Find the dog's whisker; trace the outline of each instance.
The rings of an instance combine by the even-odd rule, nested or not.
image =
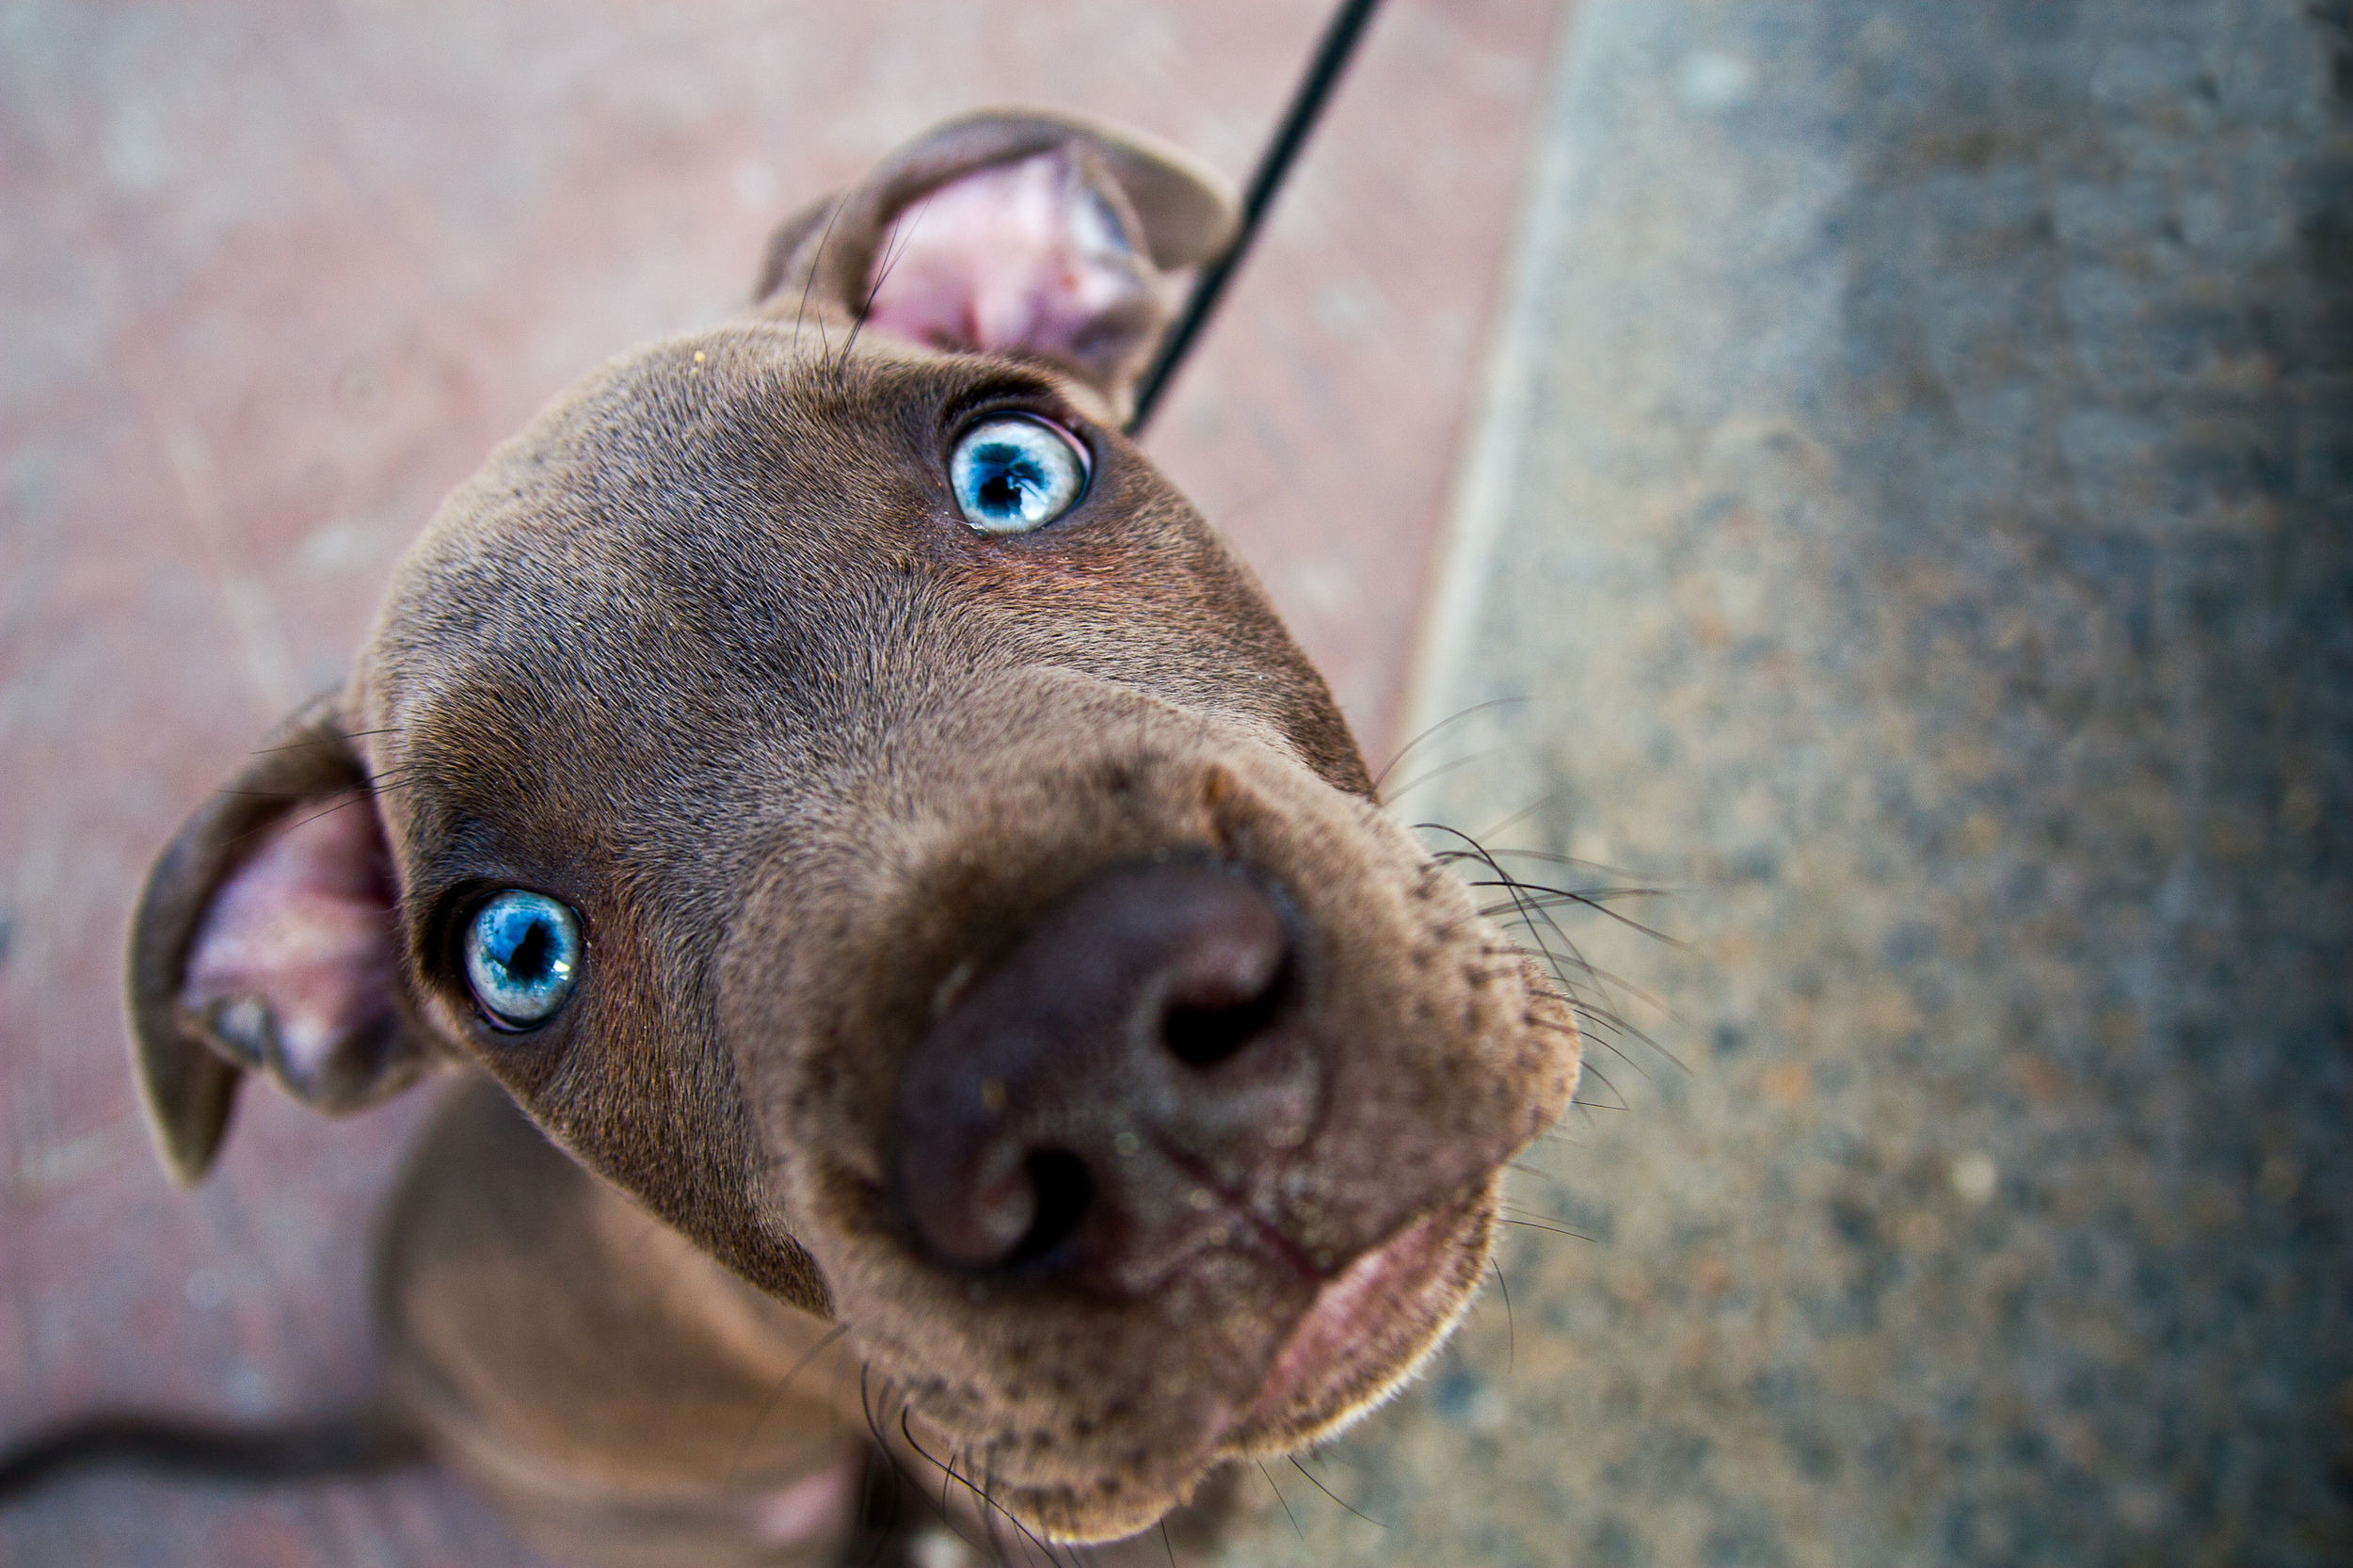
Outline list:
[[[1502,1211],[1508,1211],[1520,1219],[1564,1226],[1574,1229],[1574,1223],[1566,1217],[1546,1213],[1507,1201],[1499,1206]]]
[[[1575,904],[1595,907],[1613,900],[1650,896],[1668,896],[1657,889],[1624,888],[1598,888],[1556,891],[1537,889],[1536,906],[1547,908]],[[1483,918],[1494,919],[1511,912],[1516,906],[1509,902],[1483,904],[1479,911]],[[1490,882],[1479,882],[1471,886],[1496,886]]]
[[[1453,835],[1478,855],[1479,858],[1500,877],[1516,904],[1522,904],[1521,915],[1545,959],[1566,984],[1561,968],[1561,961],[1532,919],[1524,904],[1525,895],[1517,882],[1470,836],[1442,824],[1425,824]],[[1575,946],[1547,913],[1539,910],[1532,913],[1542,917],[1545,924],[1559,936],[1572,956],[1577,955]]]
[[[877,270],[854,318],[851,330],[840,354],[834,361],[836,381],[845,373],[852,351],[881,290],[900,260],[911,247],[914,231],[919,227],[936,195],[936,191],[924,198],[910,218],[904,218],[895,223],[882,264]]]
[[[1272,1491],[1273,1491],[1278,1502],[1296,1533],[1304,1544],[1306,1538],[1296,1518],[1262,1460],[1254,1462]]]
[[[1000,1517],[1015,1526],[1026,1539],[1022,1544],[1025,1561],[1032,1549],[1044,1554],[1048,1564],[1056,1564],[1052,1545],[1037,1537],[998,1499],[999,1480],[993,1462],[986,1468],[983,1500],[987,1504],[987,1516],[993,1539],[996,1535],[996,1523]],[[1073,1547],[1074,1560],[1081,1548]]]
[[[1495,747],[1454,759],[1433,767],[1382,798],[1385,804],[1393,807],[1415,791],[1449,774],[1502,754],[1504,748]]]
[[[1533,908],[1520,917],[1520,922],[1537,942],[1537,951],[1528,956],[1548,964],[1569,993],[1567,1000],[1583,1014],[1624,1032],[1688,1074],[1689,1069],[1677,1056],[1610,1006],[1606,1010],[1570,986],[1563,966],[1571,964],[1595,981],[1606,996],[1610,985],[1625,989],[1671,1019],[1676,1016],[1674,1010],[1657,996],[1586,961],[1548,911]],[[1554,932],[1567,949],[1566,956],[1555,951],[1543,936],[1545,928]],[[1639,1072],[1643,1070],[1621,1050],[1618,1054]],[[1515,893],[1515,899],[1525,900],[1528,895]],[[1535,922],[1542,919],[1542,930]]]
[[[1499,1215],[1499,1223],[1547,1232],[1588,1242],[1597,1242],[1595,1237],[1559,1226],[1547,1224],[1533,1221]]]
[[[334,741],[313,734],[298,740],[276,745],[251,748],[247,755],[257,757],[308,751],[313,751],[331,756],[336,750],[335,742],[405,733],[401,727],[390,726],[376,728],[354,730],[339,729],[334,732]]]
[[[845,194],[832,203],[816,248],[804,274],[804,281],[794,316],[794,339],[797,344],[804,324],[810,292],[817,275],[822,267],[824,254],[836,223],[848,199]],[[819,328],[822,344],[823,330],[822,322]]]
[[[1525,858],[1583,871],[1594,872],[1615,877],[1633,878],[1648,881],[1648,874],[1632,869],[1557,852],[1521,847],[1495,847],[1490,851],[1499,858]],[[1679,890],[1675,888],[1664,888],[1657,891],[1671,893]]]
[[[1645,1031],[1609,1003],[1581,989],[1569,986],[1564,976],[1555,974],[1555,981],[1561,984],[1561,990],[1545,992],[1545,999],[1572,1012],[1581,1027],[1627,1038],[1651,1048],[1657,1048]],[[1619,984],[1619,977],[1578,960],[1572,966],[1599,984]],[[1542,963],[1542,953],[1530,952],[1524,956]]]
[[[1390,1528],[1385,1524],[1363,1512],[1339,1496],[1300,1464],[1296,1454],[1287,1457],[1295,1469],[1315,1487],[1345,1512],[1363,1521],[1385,1530]]]
[[[1656,1001],[1621,976],[1593,964],[1577,952],[1559,953],[1515,942],[1507,951],[1538,962],[1556,965],[1554,978],[1569,989],[1556,999],[1568,1005],[1599,1007],[1588,997],[1572,987],[1562,969],[1584,976],[1599,985],[1615,985],[1637,993],[1641,1000]],[[1531,937],[1537,935],[1533,923],[1519,916],[1520,904],[1513,903],[1501,906],[1501,913],[1512,918],[1498,920],[1508,933],[1515,926],[1525,929]]]
[[[1573,1025],[1575,1032],[1628,1061],[1619,1042],[1628,1040],[1653,1049],[1658,1048],[1646,1032],[1605,1005],[1575,991],[1545,989],[1537,992],[1537,998],[1566,1012],[1567,1019],[1546,1018],[1530,1014],[1531,1026],[1567,1032]],[[1541,954],[1528,953],[1530,961],[1542,962]],[[1565,977],[1555,975],[1557,984]]]
[[[928,1489],[918,1486],[900,1462],[889,1442],[874,1406],[871,1389],[871,1362],[861,1360],[859,1392],[861,1408],[875,1451],[879,1452],[888,1465],[894,1481],[901,1492],[914,1492],[929,1504]]]
[[[873,1489],[878,1468],[876,1456],[870,1450],[862,1454],[856,1506],[854,1517],[854,1530],[863,1530],[872,1538],[859,1568],[877,1568],[883,1553],[891,1545],[891,1532],[880,1525],[875,1516],[878,1506],[873,1496]]]
[[[1482,712],[1500,707],[1526,703],[1533,699],[1522,696],[1493,698],[1465,709],[1424,728],[1396,751],[1374,777],[1373,783],[1376,796],[1389,774],[1418,747],[1450,727]]]
[[[996,1478],[993,1464],[984,1464],[982,1469],[980,1493],[984,1505],[982,1512],[983,1528],[992,1551],[1000,1563],[1008,1562],[1007,1546],[1000,1529],[995,1500]]]
[[[914,1494],[939,1515],[941,1524],[964,1544],[977,1551],[984,1549],[970,1540],[950,1511],[933,1502],[928,1487],[919,1485],[898,1464],[888,1438],[884,1434],[882,1423],[888,1422],[887,1404],[896,1390],[886,1383],[884,1396],[886,1410],[879,1416],[867,1397],[866,1370],[872,1367],[861,1371],[861,1401],[866,1407],[869,1427],[878,1447],[890,1458],[893,1473],[903,1489]],[[909,1421],[909,1407],[902,1396],[896,1427],[909,1448],[926,1462],[944,1469],[912,1436]]]
[[[1566,904],[1583,906],[1604,915],[1641,934],[1678,949],[1688,946],[1683,940],[1660,932],[1608,907],[1606,904],[1579,890],[1561,888],[1508,877],[1500,881],[1485,879],[1470,880],[1468,885],[1479,888],[1509,887],[1531,897],[1531,907],[1545,909]]]
[[[1627,1061],[1639,1073],[1643,1070],[1624,1051],[1622,1042],[1631,1042],[1655,1050],[1659,1048],[1646,1032],[1604,1004],[1580,996],[1566,996],[1552,999],[1569,1009],[1576,1017],[1580,1032],[1590,1036],[1598,1044]]]
[[[903,1438],[915,1452],[964,1486],[987,1507],[1000,1513],[1047,1557],[1049,1563],[1059,1563],[1051,1546],[1034,1534],[1025,1522],[971,1483],[939,1462],[913,1437],[909,1419],[911,1408],[903,1398],[897,1425]],[[955,1528],[952,1519],[943,1507],[942,1517],[950,1522],[950,1528]],[[927,1491],[924,1498],[929,1501]]]
[[[949,1480],[954,1480],[979,1496],[979,1488],[956,1474],[952,1466],[942,1464],[930,1449],[916,1440],[916,1429],[913,1425],[913,1406],[903,1396],[899,1400],[899,1437],[924,1462],[941,1474],[939,1499],[932,1499],[931,1488],[922,1488],[922,1501],[967,1544],[976,1551],[983,1551],[958,1524],[949,1506]]]
[[[266,820],[242,833],[229,837],[225,843],[241,844],[263,835],[275,832],[282,828],[289,831],[324,819],[357,804],[373,803],[374,793],[364,788],[355,788],[331,794],[302,794],[292,797],[309,800],[336,800],[336,804],[292,822],[283,817]],[[216,792],[233,795],[244,792],[224,790]]]
[[[944,1514],[950,1506],[951,1489],[952,1484],[960,1482],[969,1487],[970,1483],[957,1474],[956,1467],[961,1450],[951,1450],[947,1463],[942,1467],[942,1475],[939,1492],[938,1507]],[[984,1529],[994,1544],[994,1530],[986,1528],[984,1513]],[[902,1420],[905,1420],[905,1414],[903,1410]]]
[[[1580,971],[1595,977],[1607,993],[1607,982],[1600,971],[1587,960],[1549,909],[1534,902],[1537,891],[1511,877],[1490,859],[1489,863],[1503,877],[1519,907],[1517,917],[1546,958],[1557,965],[1561,961],[1544,935],[1547,930],[1561,941],[1561,949]]]
[[[1006,1512],[996,1498],[997,1482],[993,1463],[984,1463],[979,1470],[980,1480],[977,1486],[964,1475],[954,1478],[982,1502],[981,1522],[990,1553],[996,1562],[1009,1568],[1011,1561],[1010,1547],[1018,1544],[1025,1563],[1032,1561],[1032,1548],[1027,1542],[1009,1543],[999,1527],[1000,1515]],[[951,1471],[955,1466],[955,1456],[951,1457]],[[1049,1547],[1048,1563],[1052,1563]]]
[[[1630,1103],[1625,1096],[1601,1069],[1589,1063],[1583,1067],[1583,1075],[1596,1081],[1620,1102],[1616,1106],[1606,1108],[1620,1110],[1631,1110]],[[1620,1057],[1624,1060],[1624,1052],[1619,1052]]]
[[[1515,1367],[1516,1335],[1509,1290],[1498,1259],[1490,1254],[1489,1261],[1497,1280],[1507,1320],[1507,1378]]]
[[[1522,888],[1546,895],[1547,901],[1605,904],[1612,901],[1646,897],[1673,897],[1669,890],[1652,888],[1608,886],[1562,889],[1550,888],[1514,878]]]
[[[1611,1006],[1605,1008],[1580,994],[1567,980],[1566,966],[1573,966],[1598,984],[1606,995],[1612,986],[1625,990],[1670,1019],[1676,1016],[1673,1009],[1655,994],[1586,960],[1551,913],[1545,894],[1568,895],[1573,891],[1529,884],[1505,870],[1483,845],[1460,830],[1440,823],[1417,825],[1454,836],[1467,847],[1456,853],[1495,872],[1497,880],[1481,879],[1474,885],[1503,888],[1510,895],[1513,922],[1523,927],[1537,945],[1529,956],[1551,967],[1580,1016],[1609,1027],[1662,1057],[1688,1075],[1689,1068],[1673,1053]],[[1636,930],[1678,947],[1684,945],[1612,910],[1603,909],[1604,913]],[[1607,1038],[1597,1040],[1641,1073],[1641,1065]],[[1546,929],[1559,937],[1566,952],[1555,950],[1544,934]]]
[[[731,1484],[748,1455],[755,1435],[780,1400],[786,1390],[798,1375],[845,1335],[848,1324],[837,1323],[796,1362],[773,1387],[746,1428],[734,1458],[726,1473],[727,1481]]]
[[[1499,864],[1504,859],[1525,858],[1628,880],[1643,885],[1646,890],[1665,896],[1675,889],[1650,888],[1648,874],[1629,868],[1545,850],[1493,845],[1488,841],[1499,828],[1478,836],[1449,824],[1427,821],[1412,824],[1416,831],[1442,833],[1457,840],[1457,844],[1431,849],[1432,857],[1449,865],[1469,859],[1494,868],[1499,875],[1518,878]]]
[[[1564,785],[1545,792],[1532,802],[1475,836],[1480,840],[1489,840],[1528,820],[1561,799],[1571,792],[1569,786]]]

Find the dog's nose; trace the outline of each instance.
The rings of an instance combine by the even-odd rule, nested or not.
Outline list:
[[[1202,1239],[1239,1221],[1235,1200],[1254,1177],[1305,1139],[1317,1104],[1319,1063],[1290,1001],[1301,986],[1298,954],[1273,897],[1241,872],[1204,863],[1157,863],[1112,871],[1055,904],[992,968],[950,1001],[913,1048],[897,1087],[893,1160],[900,1198],[925,1248],[939,1260],[969,1270],[1031,1270],[1118,1291],[1140,1289]]]

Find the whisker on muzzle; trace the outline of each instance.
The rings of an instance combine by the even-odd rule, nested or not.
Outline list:
[[[942,1471],[944,1477],[966,1489],[983,1504],[984,1520],[1000,1515],[1017,1529],[1030,1544],[1045,1555],[1048,1562],[1059,1566],[1062,1560],[1055,1553],[1053,1547],[1036,1535],[1024,1521],[994,1498],[989,1492],[955,1472],[952,1464],[942,1463],[911,1435],[910,1408],[903,1398],[896,1424],[902,1438],[915,1453]],[[948,1493],[943,1484],[942,1502],[937,1507],[944,1524],[968,1545],[975,1545],[957,1525],[944,1505]],[[994,1560],[1002,1564],[1005,1560],[1001,1547],[994,1544],[994,1530],[990,1528]],[[922,1494],[927,1503],[931,1501],[927,1489]]]
[[[1305,1532],[1266,1466],[1263,1461],[1254,1461],[1260,1473],[1274,1495],[1285,1514],[1302,1542],[1305,1542]]]
[[[849,1325],[844,1321],[837,1324],[817,1341],[775,1384],[746,1428],[727,1475],[727,1482],[732,1483],[748,1455],[753,1441],[760,1428],[773,1412],[792,1382],[809,1366],[847,1333]]]
[[[1497,1283],[1507,1320],[1507,1377],[1515,1364],[1516,1335],[1509,1291],[1498,1259],[1491,1255],[1489,1260]]]
[[[1445,835],[1455,842],[1433,851],[1433,858],[1449,865],[1472,864],[1491,875],[1469,879],[1472,887],[1503,890],[1508,898],[1481,911],[1524,932],[1527,939],[1517,950],[1546,968],[1559,988],[1558,995],[1593,1041],[1647,1079],[1650,1075],[1626,1047],[1635,1044],[1688,1073],[1687,1064],[1629,1018],[1616,1002],[1613,992],[1621,990],[1670,1018],[1674,1015],[1664,1000],[1586,959],[1555,915],[1556,909],[1577,907],[1599,912],[1638,934],[1680,949],[1679,939],[1608,906],[1616,898],[1670,896],[1667,889],[1642,886],[1576,888],[1531,882],[1510,871],[1501,857],[1522,852],[1492,850],[1478,837],[1442,822],[1416,823],[1416,830]]]

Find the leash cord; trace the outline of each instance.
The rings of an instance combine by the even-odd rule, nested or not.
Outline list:
[[[1218,304],[1231,278],[1248,251],[1273,201],[1326,104],[1379,0],[1344,0],[1326,31],[1280,125],[1256,168],[1245,196],[1240,226],[1232,243],[1197,277],[1183,312],[1168,332],[1140,386],[1134,412],[1126,428],[1130,436],[1142,434],[1160,398]]]
[[[88,1415],[0,1450],[0,1506],[8,1506],[49,1480],[96,1466],[126,1466],[198,1479],[255,1484],[380,1473],[428,1462],[422,1441],[385,1409],[370,1405],[277,1426],[231,1425],[140,1412],[104,1412]]]

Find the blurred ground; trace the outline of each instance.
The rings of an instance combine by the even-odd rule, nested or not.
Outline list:
[[[50,4],[0,11],[0,1432],[103,1399],[258,1414],[316,1405],[365,1383],[360,1289],[371,1206],[416,1108],[331,1127],[250,1095],[221,1170],[194,1195],[168,1191],[134,1110],[118,998],[120,936],[137,878],[176,821],[300,697],[337,680],[397,553],[447,488],[571,376],[642,337],[719,317],[742,301],[769,225],[932,121],[979,103],[1043,102],[1140,124],[1244,177],[1327,16],[1326,0],[873,0],[866,5],[534,3],[507,5]],[[1392,0],[1278,210],[1268,237],[1157,423],[1152,450],[1263,576],[1377,757],[1386,744],[1554,24],[1551,0]],[[498,1526],[451,1486],[419,1479],[251,1497],[110,1480],[61,1488],[0,1519],[0,1562],[281,1564],[520,1562]]]
[[[1510,859],[1532,882],[1673,889],[1610,905],[1678,935],[1679,949],[1563,909],[1587,957],[1672,1003],[1588,978],[1682,1061],[1597,1027],[1589,1097],[1514,1193],[1526,1224],[1501,1249],[1513,1320],[1491,1294],[1431,1381],[1335,1451],[1317,1478],[1388,1528],[1347,1518],[1278,1466],[1307,1542],[1276,1518],[1243,1561],[1630,1565],[2345,1564],[2353,1552],[2353,44],[2346,8],[2265,3],[1584,0],[1548,115],[1421,706],[1433,721],[1491,701],[1431,741],[1408,773],[1465,761],[1404,799],[1409,815],[1616,868]]]

